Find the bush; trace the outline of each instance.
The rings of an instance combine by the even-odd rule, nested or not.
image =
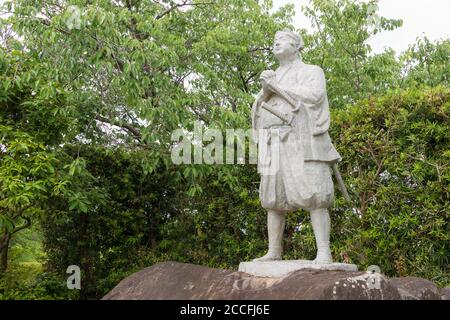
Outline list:
[[[384,273],[390,276],[415,276],[427,278],[441,285],[448,285],[450,281],[449,272],[449,223],[450,204],[449,200],[450,162],[450,127],[449,123],[450,91],[447,87],[412,89],[402,91],[395,91],[381,97],[374,97],[334,113],[332,134],[343,159],[341,169],[354,202],[353,206],[344,206],[342,199],[338,199],[333,215],[333,245],[335,253],[346,251],[353,262],[363,267],[374,264],[378,265]]]

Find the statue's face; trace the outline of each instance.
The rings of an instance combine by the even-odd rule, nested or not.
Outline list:
[[[294,45],[294,41],[287,35],[282,33],[276,36],[274,43],[273,52],[275,56],[277,59],[281,59],[296,54],[296,49]]]

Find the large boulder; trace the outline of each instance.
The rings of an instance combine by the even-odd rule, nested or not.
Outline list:
[[[367,300],[380,299],[384,300],[403,299],[440,299],[439,291],[432,282],[418,278],[401,278],[389,279],[382,275],[378,278],[377,286],[369,284],[366,272],[327,271],[307,269],[296,271],[284,277],[278,278],[271,278],[257,277],[241,272],[237,272],[230,270],[215,269],[196,265],[173,262],[163,262],[144,269],[124,279],[110,292],[103,299],[109,300],[134,299],[168,300],[172,299],[189,300],[205,299],[240,300],[265,299],[269,300],[284,299],[315,299],[338,300],[348,299],[359,300]]]
[[[394,278],[390,279],[391,284],[393,284],[398,290],[402,300],[441,300],[441,293],[437,286],[432,282],[428,280],[420,278],[414,277],[405,277],[403,278]]]
[[[450,300],[450,286],[446,286],[448,287],[442,288],[440,294],[441,292],[441,299],[444,300]]]

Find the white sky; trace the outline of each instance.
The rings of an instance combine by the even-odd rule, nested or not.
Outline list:
[[[393,31],[387,31],[377,34],[369,43],[375,53],[383,52],[385,47],[391,47],[399,54],[407,48],[409,44],[414,43],[417,37],[424,35],[431,40],[450,38],[450,0],[379,0],[379,15],[388,18],[403,19],[403,26]],[[302,28],[311,29],[309,21],[301,11],[301,7],[308,4],[310,0],[273,0],[274,7],[277,8],[289,3],[294,3],[296,14],[292,22],[296,28]]]

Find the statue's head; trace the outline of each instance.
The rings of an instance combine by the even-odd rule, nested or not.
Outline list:
[[[292,31],[285,29],[286,30],[278,31],[275,35],[273,53],[277,59],[281,59],[287,57],[298,54],[298,52],[302,49],[304,45],[302,37],[298,34]]]

